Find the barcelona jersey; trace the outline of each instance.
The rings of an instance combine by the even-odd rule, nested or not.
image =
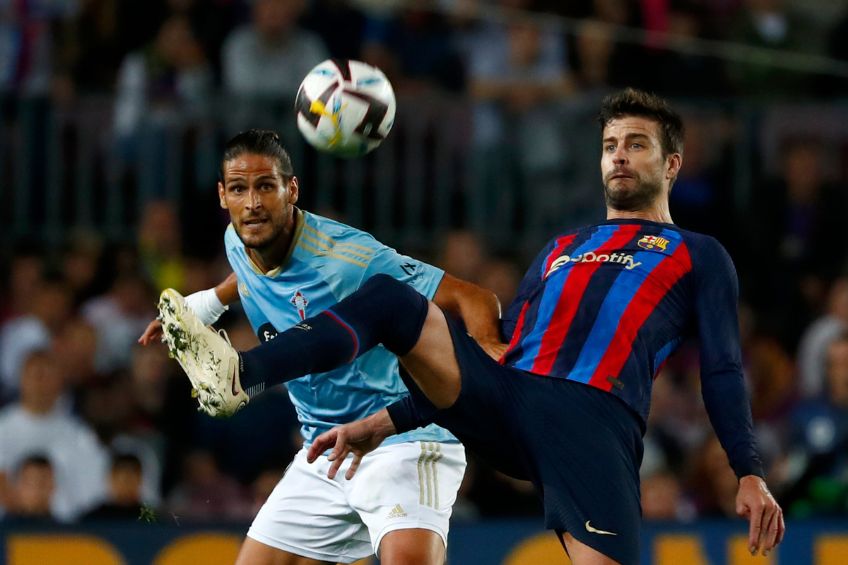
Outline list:
[[[503,320],[502,330],[510,345],[500,362],[534,374],[577,381],[610,392],[620,398],[647,421],[652,385],[664,362],[686,336],[693,335],[700,338],[702,382],[741,381],[742,373],[737,312],[738,283],[734,267],[724,248],[712,237],[683,230],[673,225],[630,219],[609,221],[563,234],[553,239],[540,253],[524,277],[517,296]]]

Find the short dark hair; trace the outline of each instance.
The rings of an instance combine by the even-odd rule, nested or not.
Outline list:
[[[15,475],[19,476],[24,469],[28,467],[34,467],[48,469],[52,471],[53,467],[51,460],[45,453],[37,452],[39,453],[32,453],[28,455],[17,464]]]
[[[678,113],[674,111],[664,99],[654,94],[631,88],[627,88],[621,91],[606,96],[602,103],[598,119],[602,131],[612,120],[627,116],[634,116],[643,117],[657,122],[661,129],[661,143],[664,156],[674,153],[683,153],[684,126],[682,119]]]
[[[136,454],[122,452],[112,454],[111,471],[114,472],[121,469],[131,470],[138,473],[142,473],[142,464],[140,459]]]
[[[257,154],[277,159],[281,175],[287,179],[294,175],[290,156],[281,144],[279,135],[275,131],[260,129],[251,129],[239,133],[228,141],[225,147],[218,178],[223,182],[224,168],[224,163],[246,153]]]

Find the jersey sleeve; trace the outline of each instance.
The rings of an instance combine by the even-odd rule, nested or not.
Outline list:
[[[402,254],[387,246],[380,245],[365,271],[363,282],[372,276],[378,274],[386,274],[400,281],[408,284],[428,299],[432,299],[444,275],[444,271],[436,267]]]
[[[718,438],[728,456],[731,466],[738,477],[749,475],[764,475],[754,436],[749,398],[745,387],[740,346],[738,315],[738,282],[736,272],[729,255],[717,241],[711,238],[701,243],[693,257],[695,281],[695,305],[700,348],[702,394],[709,417]]]

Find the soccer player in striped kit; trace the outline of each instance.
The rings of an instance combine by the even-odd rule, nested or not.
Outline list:
[[[733,264],[723,247],[711,237],[681,229],[672,223],[667,197],[683,162],[683,120],[660,98],[630,88],[606,98],[601,109],[601,167],[607,211],[606,222],[560,234],[547,245],[532,264],[502,322],[502,334],[509,346],[496,362],[467,335],[462,326],[410,288],[384,276],[373,277],[360,291],[299,327],[282,333],[273,344],[239,354],[176,307],[173,314],[164,309],[165,325],[181,328],[202,340],[208,352],[180,358],[190,377],[202,386],[201,401],[233,406],[245,400],[243,389],[258,381],[279,382],[350,359],[378,343],[397,354],[412,376],[411,395],[362,420],[335,428],[315,439],[308,458],[332,448],[329,476],[333,478],[343,462],[348,461],[347,478],[355,476],[363,454],[375,449],[386,437],[435,421],[451,431],[467,446],[503,472],[533,481],[543,499],[546,527],[555,531],[575,565],[635,564],[639,562],[639,469],[653,381],[665,361],[685,336],[696,335],[700,339],[702,392],[708,414],[739,481],[737,512],[748,519],[750,552],[768,554],[785,535],[782,511],[766,487],[752,428],[749,402],[743,380],[737,313],[738,285]],[[230,360],[226,369],[202,364],[210,352]],[[291,353],[306,348],[316,352],[305,357]]]

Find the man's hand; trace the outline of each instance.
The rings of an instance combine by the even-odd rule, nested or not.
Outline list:
[[[148,325],[142,335],[138,338],[138,343],[146,346],[155,341],[159,341],[162,335],[162,329],[161,322],[157,319],[153,319]]]
[[[753,556],[761,550],[763,556],[767,556],[772,549],[783,540],[785,529],[784,519],[782,510],[773,497],[762,478],[754,475],[748,475],[740,479],[739,489],[736,499],[736,510],[737,514],[749,520],[749,550]]]
[[[376,449],[385,438],[397,432],[386,408],[363,419],[336,427],[318,436],[312,444],[307,455],[307,461],[311,463],[315,461],[317,457],[328,449],[333,448],[327,459],[332,462],[327,474],[329,479],[334,479],[342,463],[349,454],[353,453],[353,459],[345,475],[346,480],[352,479],[364,455]]]
[[[496,361],[499,361],[508,348],[508,344],[500,342],[499,340],[479,340],[478,344],[487,354]]]

